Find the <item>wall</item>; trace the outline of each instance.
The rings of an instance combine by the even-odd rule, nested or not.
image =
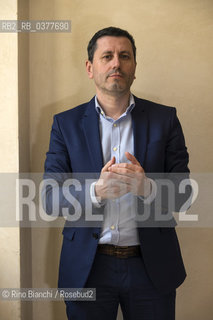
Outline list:
[[[18,33],[18,90],[19,94],[18,99],[18,112],[19,140],[19,171],[22,173],[26,173],[30,172],[30,127],[29,114],[30,110],[29,105],[30,105],[29,94],[30,90],[29,75],[29,40],[30,36],[29,33]],[[21,224],[20,233],[20,280],[22,288],[32,288],[32,253],[31,228],[22,227]],[[28,0],[18,0],[18,20],[29,20],[29,4]],[[32,319],[32,302],[21,301],[21,319],[24,320]]]
[[[19,169],[18,142],[18,63],[17,59],[18,45],[18,39],[16,33],[9,34],[1,33],[0,38],[1,47],[0,52],[0,126],[0,134],[1,146],[0,167],[1,179],[4,179],[3,176],[8,175],[8,181],[6,178],[4,185],[0,184],[0,192],[3,193],[8,189],[9,179],[13,173],[17,173]],[[0,288],[15,287],[20,287],[20,245],[19,247],[20,235],[19,228],[5,228],[1,227],[0,230]],[[0,318],[5,320],[16,319],[20,319],[20,305],[19,301],[13,301],[9,302],[0,300]],[[9,0],[7,1],[0,1],[1,10],[0,13],[0,20],[10,19],[17,20],[17,3],[13,0]],[[11,194],[14,194],[15,189],[7,191]],[[7,209],[10,210],[10,206],[5,205]],[[1,201],[1,207],[5,206]],[[8,211],[7,214],[9,215],[12,213]]]
[[[53,114],[67,109],[88,100],[95,92],[92,82],[88,80],[85,70],[86,50],[88,40],[98,29],[112,25],[124,28],[134,35],[137,47],[137,78],[132,88],[133,94],[168,105],[176,106],[183,127],[190,156],[190,167],[193,172],[213,172],[213,152],[211,147],[213,134],[212,118],[213,114],[212,105],[213,94],[212,90],[213,52],[213,2],[209,0],[131,0],[104,1],[90,0],[72,0],[36,1],[30,0],[29,5],[29,19],[72,19],[72,32],[67,34],[55,33],[30,34],[29,43],[29,101],[29,111],[30,171],[41,173],[48,145]],[[213,238],[212,229],[179,229],[178,231],[188,275],[184,285],[178,290],[177,305],[177,320],[211,320],[213,315],[212,297],[213,291],[212,274],[213,262],[211,245]],[[2,146],[5,156],[3,170],[17,170],[18,159],[12,155],[17,154],[17,100],[16,71],[17,40],[16,35],[6,38],[1,34],[2,41],[6,41],[4,48],[12,48],[9,55],[4,51],[0,66],[2,70],[13,70],[4,74],[11,86],[6,85],[5,80],[0,80],[4,90],[1,98],[2,120]],[[62,238],[60,229],[32,229],[32,286],[37,287],[56,287],[59,256]],[[35,302],[33,306],[33,319],[46,320],[66,320],[64,304],[55,302],[44,303]],[[14,3],[9,1],[5,14],[14,10]],[[27,1],[23,1],[23,6],[28,5]],[[8,242],[3,244],[8,249]],[[10,145],[10,152],[6,151]],[[5,265],[2,270],[4,275]]]
[[[126,29],[135,36],[137,48],[137,78],[131,91],[139,96],[168,105],[176,106],[183,127],[190,156],[190,169],[195,172],[211,172],[213,168],[213,152],[211,147],[213,134],[212,118],[213,114],[212,105],[213,94],[212,90],[213,52],[213,19],[213,2],[205,0],[174,1],[168,0],[156,0],[110,1],[68,1],[64,0],[51,2],[35,1],[30,1],[30,17],[36,19],[72,19],[72,32],[68,34],[35,34],[30,37],[30,77],[31,89],[30,93],[31,141],[31,168],[34,172],[43,170],[43,165],[49,141],[49,136],[53,114],[70,108],[90,99],[95,92],[92,82],[88,80],[85,70],[86,49],[88,41],[95,32],[104,27],[112,25]],[[212,250],[211,243],[213,239],[212,229],[179,229],[178,231],[188,274],[188,278],[182,287],[178,290],[177,305],[177,320],[211,320],[213,316],[213,311],[211,302],[213,286],[211,272],[213,265]],[[55,286],[61,241],[60,230],[37,230],[33,235],[33,261],[37,261],[33,266],[33,280],[35,284]],[[37,305],[34,309],[35,319],[55,319],[65,319],[64,306],[59,303],[52,303],[44,310]],[[43,250],[38,244],[38,234]]]

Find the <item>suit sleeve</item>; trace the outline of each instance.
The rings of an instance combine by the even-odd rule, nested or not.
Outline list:
[[[72,172],[71,165],[68,154],[67,149],[60,127],[58,123],[57,116],[54,116],[53,122],[50,139],[49,150],[46,155],[45,168],[45,173],[70,173]]]
[[[189,173],[188,164],[189,158],[186,146],[185,145],[185,141],[182,129],[178,118],[176,114],[176,109],[172,107],[172,114],[170,122],[170,130],[168,134],[166,149],[165,162],[165,172],[168,173]]]
[[[78,226],[85,226],[85,212],[95,215],[96,214],[102,214],[103,207],[99,208],[93,206],[90,195],[90,186],[94,177],[87,177],[87,181],[84,174],[76,173],[72,173],[72,166],[64,138],[56,115],[54,117],[50,139],[49,150],[46,155],[44,179],[44,186],[42,192],[42,200],[44,209],[47,214],[55,216],[66,216],[72,223]],[[90,178],[91,182],[87,184],[88,178]],[[87,226],[89,226],[89,222],[87,222]]]
[[[175,196],[174,199],[174,204],[172,204],[173,210],[179,212],[184,203],[187,201],[192,193],[192,190],[189,178],[189,169],[188,167],[189,157],[185,143],[184,135],[182,129],[181,125],[178,118],[176,114],[176,108],[172,108],[173,112],[171,119],[171,128],[168,137],[166,149],[165,171],[165,178],[169,180],[174,187]],[[187,181],[187,186],[184,193],[180,193],[180,186],[183,181]],[[169,200],[167,195],[167,204]]]
[[[165,120],[170,122],[169,129],[167,133],[165,149],[165,155],[164,172],[158,173],[154,173],[149,177],[156,182],[157,188],[156,197],[151,204],[147,204],[140,200],[138,200],[138,210],[142,216],[145,213],[149,213],[149,219],[141,223],[141,226],[147,225],[149,227],[173,227],[177,225],[177,223],[173,217],[173,211],[179,212],[184,204],[188,200],[192,193],[192,190],[189,179],[189,171],[188,164],[189,158],[182,129],[178,117],[177,117],[175,108],[170,108],[170,116]],[[180,193],[180,185],[184,180],[188,182],[184,193]]]

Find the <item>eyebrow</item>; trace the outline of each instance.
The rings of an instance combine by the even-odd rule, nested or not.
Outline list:
[[[104,51],[102,54],[102,55],[105,54],[111,54],[114,52],[109,50],[108,51]],[[131,54],[130,51],[124,50],[119,53],[121,54],[126,53],[130,55]]]

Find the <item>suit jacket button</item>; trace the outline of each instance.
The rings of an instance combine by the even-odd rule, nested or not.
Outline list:
[[[98,233],[92,233],[92,236],[96,239],[100,238],[99,237]]]

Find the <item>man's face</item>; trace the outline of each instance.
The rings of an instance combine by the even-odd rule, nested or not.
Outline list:
[[[96,86],[97,94],[100,90],[103,93],[115,96],[121,96],[129,91],[135,77],[136,62],[135,62],[131,43],[129,39],[125,37],[104,36],[97,40],[97,47],[94,54],[93,62],[87,61],[86,65],[89,78],[94,79],[94,80]]]

